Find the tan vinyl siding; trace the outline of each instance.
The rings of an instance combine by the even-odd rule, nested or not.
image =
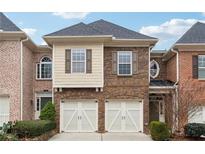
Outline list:
[[[69,43],[55,43],[54,46],[53,58],[54,64],[54,74],[53,79],[54,87],[103,87],[103,44],[97,43],[87,44],[77,43],[73,44]],[[65,50],[67,49],[71,49],[73,48],[80,48],[91,49],[92,51],[92,73],[69,73],[65,73]]]

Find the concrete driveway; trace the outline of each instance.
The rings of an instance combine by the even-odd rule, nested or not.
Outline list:
[[[142,133],[105,133],[103,134],[99,133],[60,133],[62,134],[58,134],[52,137],[49,141],[152,141],[151,137]]]

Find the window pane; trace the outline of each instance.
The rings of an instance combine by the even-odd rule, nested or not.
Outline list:
[[[199,55],[198,58],[198,63],[199,67],[205,67],[205,56],[201,55]]]
[[[43,62],[51,62],[51,59],[47,57],[45,57],[40,61]]]
[[[41,64],[41,78],[51,78],[52,76],[52,65],[50,64]]]
[[[40,78],[40,64],[37,64],[37,78]]]
[[[85,63],[83,62],[73,62],[72,65],[72,72],[75,73],[84,73],[85,71]]]
[[[73,52],[72,57],[73,55],[72,59],[73,57],[73,61],[84,61],[85,59],[85,53],[83,52]]]
[[[205,78],[205,69],[203,69],[199,68],[198,74],[199,78]]]
[[[125,63],[129,64],[131,61],[131,53],[129,52],[119,52],[119,63]]]
[[[131,65],[129,64],[119,64],[119,74],[125,74],[123,75],[130,74],[131,74]]]
[[[49,101],[52,101],[52,97],[41,97],[41,111]]]

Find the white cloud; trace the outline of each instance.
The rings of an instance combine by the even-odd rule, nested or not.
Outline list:
[[[61,18],[68,19],[82,19],[86,17],[89,13],[87,12],[56,12],[52,13],[53,15],[63,17]]]
[[[22,29],[27,35],[32,36],[36,33],[37,30],[33,28],[24,28]]]
[[[159,44],[159,46],[164,43],[170,44],[170,45],[176,41],[177,41],[177,39],[185,33],[192,25],[198,21],[197,19],[172,19],[170,20],[165,22],[157,26],[146,26],[141,28],[140,31],[141,33],[158,38],[159,38],[158,46]],[[201,22],[205,22],[205,21],[201,21]]]

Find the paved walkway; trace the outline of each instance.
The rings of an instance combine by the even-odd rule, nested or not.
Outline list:
[[[60,133],[62,134],[58,134],[52,137],[49,141],[151,141],[153,140],[149,136],[142,133],[103,133],[105,134],[97,133]]]

